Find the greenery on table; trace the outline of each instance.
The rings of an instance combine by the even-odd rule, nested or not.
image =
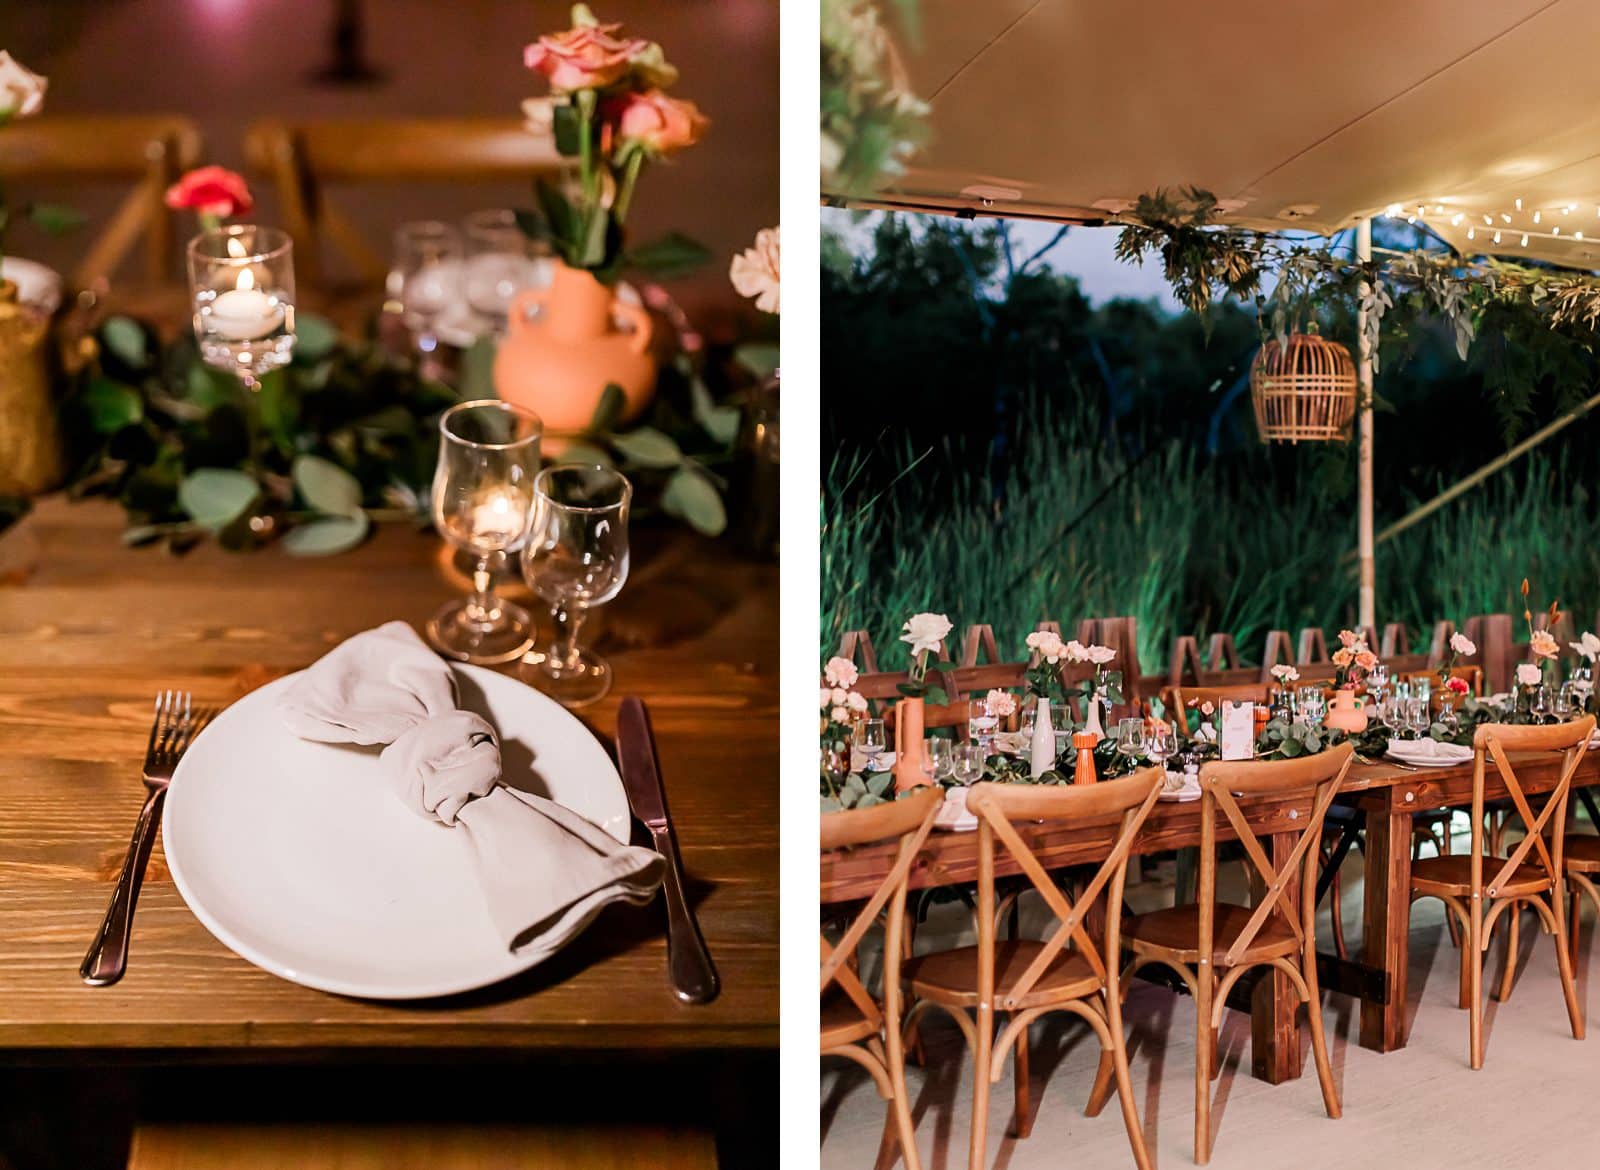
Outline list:
[[[300,314],[293,363],[264,377],[259,393],[249,397],[237,381],[203,363],[187,337],[164,347],[151,329],[127,317],[110,317],[95,333],[83,366],[72,375],[60,409],[71,462],[70,494],[113,497],[129,514],[128,544],[162,543],[178,552],[209,536],[228,549],[249,549],[279,536],[292,555],[325,555],[353,547],[377,520],[430,525],[429,495],[437,451],[438,414],[462,398],[494,396],[486,381],[492,353],[482,345],[466,352],[460,389],[422,376],[411,361],[395,357],[375,342],[345,343],[329,323],[309,314]],[[726,525],[719,468],[728,462],[739,423],[738,409],[717,401],[698,373],[686,361],[663,369],[655,402],[644,424],[624,429],[617,424],[622,396],[609,389],[592,424],[561,456],[619,465],[637,485],[635,514],[666,513],[714,536]]]
[[[1230,300],[1213,307],[1209,342],[1195,316],[1123,299],[1092,308],[1075,279],[1038,267],[1007,283],[1008,257],[1025,251],[1000,225],[885,215],[846,238],[841,213],[825,212],[822,349],[824,384],[820,650],[832,654],[844,630],[868,629],[884,669],[903,669],[904,655],[892,636],[905,613],[936,608],[957,624],[990,623],[1001,646],[1018,646],[1040,620],[1134,615],[1145,668],[1166,662],[1175,635],[1230,632],[1247,663],[1256,661],[1268,629],[1348,628],[1356,622],[1355,528],[1353,444],[1262,445],[1256,438],[1245,375],[1261,337],[1253,311]],[[1600,607],[1600,557],[1594,485],[1600,481],[1600,418],[1588,416],[1490,480],[1377,548],[1381,620],[1406,623],[1417,646],[1435,621],[1523,609],[1515,584],[1529,574],[1580,617]],[[1600,360],[1570,337],[1538,324],[1546,349],[1531,350],[1493,325],[1493,307],[1463,364],[1448,328],[1422,314],[1400,329],[1401,311],[1384,328],[1376,485],[1378,528],[1503,451],[1497,379],[1515,378],[1531,389],[1534,416],[1548,418],[1600,383]],[[1402,247],[1412,229],[1386,222],[1377,226],[1382,239]],[[992,292],[981,304],[973,284]]]
[[[907,90],[892,41],[876,0],[822,0],[820,16],[821,64],[821,167],[824,192],[849,196],[866,196],[895,180],[927,137],[927,106]],[[917,27],[917,0],[893,0],[901,26],[914,34]]]

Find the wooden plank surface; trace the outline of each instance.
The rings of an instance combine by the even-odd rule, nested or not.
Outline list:
[[[720,999],[702,1008],[679,1004],[667,984],[660,907],[609,909],[582,938],[546,965],[498,987],[425,1005],[382,1005],[326,995],[282,981],[232,955],[190,914],[167,874],[158,842],[136,914],[128,975],[114,987],[91,990],[79,981],[76,968],[103,912],[143,794],[138,775],[153,693],[163,687],[191,687],[199,700],[229,700],[286,671],[300,668],[349,635],[395,617],[420,625],[464,584],[435,536],[386,525],[361,549],[328,559],[296,559],[275,548],[235,555],[207,545],[182,558],[120,546],[121,513],[111,504],[51,498],[0,545],[0,1053],[85,1048],[288,1052],[361,1048],[521,1046],[666,1049],[777,1044],[777,568],[739,561],[721,546],[676,532],[640,531],[629,585],[593,620],[600,646],[617,668],[618,692],[581,715],[609,743],[620,696],[639,693],[649,705],[692,898],[724,983]]]

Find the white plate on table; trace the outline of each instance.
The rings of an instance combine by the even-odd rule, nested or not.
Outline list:
[[[1202,794],[1197,775],[1193,777],[1193,783],[1184,783],[1190,778],[1185,775],[1168,771],[1162,791],[1158,795],[1158,801],[1173,803],[1191,802],[1200,799]]]
[[[1430,739],[1408,741],[1390,740],[1386,755],[1408,765],[1420,767],[1450,767],[1469,762],[1473,759],[1473,750],[1469,747],[1444,743]]]
[[[943,830],[957,832],[975,831],[978,826],[978,817],[967,810],[966,801],[968,791],[966,787],[957,786],[946,790],[943,802],[935,817],[934,826]]]
[[[286,730],[275,703],[294,675],[261,687],[228,708],[198,735],[175,771],[163,817],[164,854],[176,885],[196,917],[230,950],[275,975],[326,992],[376,999],[416,999],[452,994],[491,985],[532,965],[509,950],[489,918],[464,832],[421,817],[402,803],[379,772],[379,749],[309,742]],[[515,679],[479,667],[454,665],[462,707],[482,715],[500,732],[505,782],[550,797],[625,842],[631,830],[626,794],[608,752],[580,722],[557,703]]]

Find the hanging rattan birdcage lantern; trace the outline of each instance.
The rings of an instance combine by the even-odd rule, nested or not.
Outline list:
[[[1356,409],[1358,381],[1355,366],[1347,347],[1312,333],[1292,333],[1281,341],[1275,337],[1262,345],[1251,363],[1250,384],[1258,429],[1262,442],[1341,441],[1347,439]]]

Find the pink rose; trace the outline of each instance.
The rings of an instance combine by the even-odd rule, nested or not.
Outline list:
[[[656,154],[667,154],[694,144],[700,140],[709,124],[692,102],[671,98],[658,89],[623,95],[607,102],[604,117],[616,123],[618,139],[624,143],[633,142]]]
[[[634,38],[620,38],[613,35],[622,25],[614,23],[579,26],[556,34],[546,34],[524,48],[525,67],[545,75],[553,91],[562,92],[602,88],[620,80],[629,73],[633,59],[649,49],[649,42]]]
[[[1533,654],[1539,657],[1553,658],[1557,656],[1559,649],[1556,639],[1546,630],[1538,630],[1533,632],[1530,638],[1530,648]]]
[[[1361,670],[1371,672],[1378,664],[1378,656],[1370,650],[1362,648],[1355,655],[1355,663]]]
[[[237,173],[215,165],[197,168],[186,173],[166,191],[164,199],[166,206],[174,210],[189,209],[201,214],[226,218],[249,213],[254,207],[253,199],[244,179]]]
[[[1347,629],[1339,631],[1338,638],[1343,647],[1350,647],[1360,640],[1359,636],[1353,631]]]
[[[833,656],[825,665],[824,676],[829,685],[848,688],[856,685],[859,675],[856,666],[849,660],[840,656]]]

